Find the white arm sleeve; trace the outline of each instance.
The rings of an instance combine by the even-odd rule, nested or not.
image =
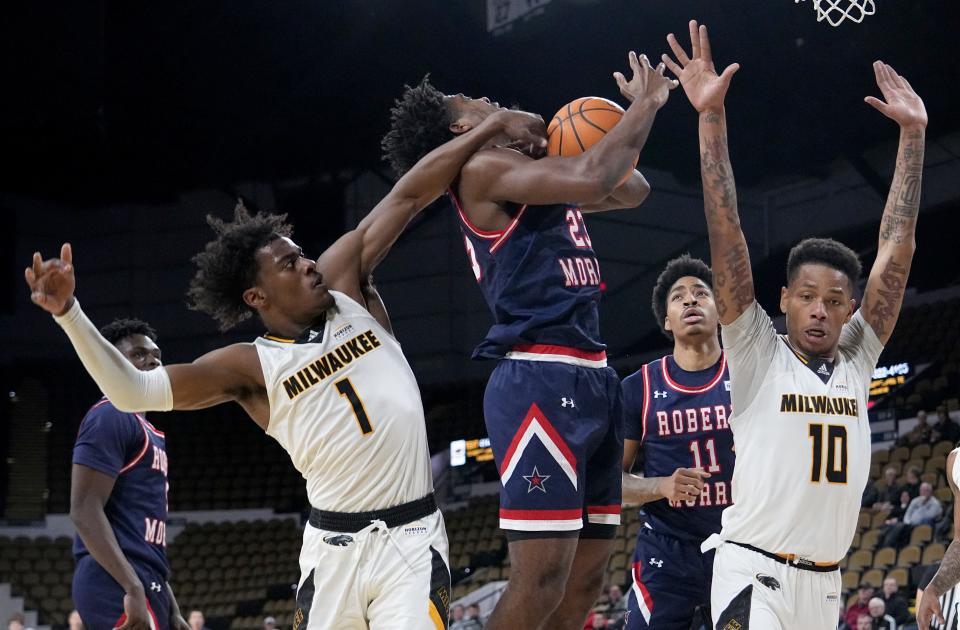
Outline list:
[[[730,372],[731,388],[731,402],[735,414],[742,414],[750,405],[759,391],[775,355],[779,339],[772,321],[759,304],[755,300],[733,323],[721,327],[722,338]]]
[[[62,316],[53,316],[55,320],[65,331],[83,365],[104,394],[117,409],[124,412],[157,411],[170,411],[173,407],[173,395],[168,375],[162,366],[151,371],[142,371],[136,368],[123,356],[121,352],[104,338],[82,311],[78,301],[74,300],[73,306]]]

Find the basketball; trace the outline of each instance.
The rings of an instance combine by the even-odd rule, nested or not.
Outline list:
[[[599,141],[611,129],[621,120],[624,110],[617,103],[601,97],[581,97],[562,107],[553,117],[548,126],[548,155],[568,157],[582,153]]]
[[[624,114],[623,108],[613,101],[600,97],[587,96],[579,98],[562,107],[552,118],[548,127],[548,140],[547,155],[552,156],[570,157],[581,154],[598,142],[620,121]],[[640,156],[633,162],[635,167]]]

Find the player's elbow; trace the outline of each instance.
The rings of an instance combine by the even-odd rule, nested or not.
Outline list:
[[[618,188],[617,197],[624,205],[624,208],[634,208],[640,206],[648,197],[652,189],[644,176],[635,170],[628,178],[626,182]]]

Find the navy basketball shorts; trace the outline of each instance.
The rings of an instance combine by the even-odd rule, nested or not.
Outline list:
[[[124,590],[89,554],[78,561],[75,569],[72,586],[72,598],[86,630],[111,630],[123,624],[126,619],[123,606]],[[144,586],[151,629],[166,630],[170,627],[170,596],[165,577],[149,567],[141,565],[133,565]]]
[[[710,616],[709,609],[713,568],[714,550],[702,554],[699,542],[689,541],[658,533],[645,526],[639,531],[631,568],[632,582],[628,599],[628,610],[625,628],[629,630],[689,630],[695,615],[702,614],[710,628]],[[697,613],[698,606],[702,612]]]
[[[489,379],[484,398],[485,420],[501,481],[500,508],[500,527],[508,532],[508,539],[528,537],[554,537],[610,538],[620,522],[623,436],[622,398],[619,379],[610,367],[584,367],[559,362],[505,359],[500,361]]]

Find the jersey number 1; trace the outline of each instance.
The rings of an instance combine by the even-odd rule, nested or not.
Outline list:
[[[820,482],[823,470],[823,463],[826,458],[826,480],[831,483],[847,483],[847,431],[844,425],[809,424],[809,436],[812,440],[812,459],[811,482]],[[824,443],[824,435],[826,431],[826,443]],[[822,456],[826,450],[826,457]]]
[[[336,382],[335,386],[340,395],[348,400],[363,435],[366,435],[373,432],[373,430],[362,401],[356,392],[349,378],[345,378]]]

